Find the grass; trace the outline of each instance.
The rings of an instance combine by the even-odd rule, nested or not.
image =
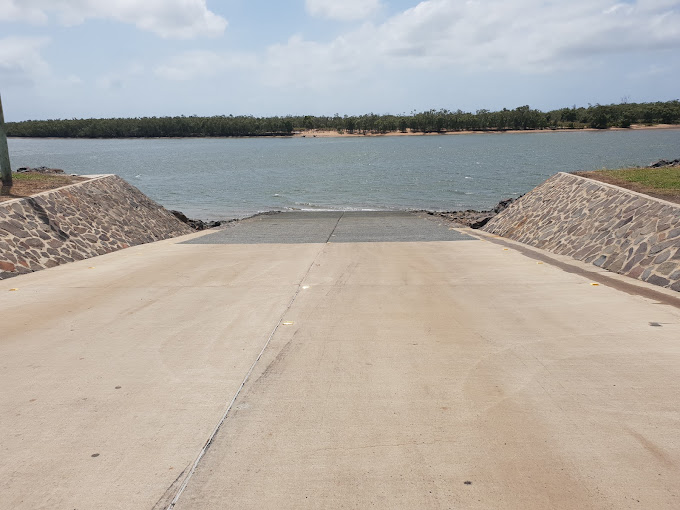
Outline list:
[[[612,184],[644,194],[674,202],[680,203],[680,167],[664,167],[662,168],[628,168],[612,170],[607,169],[585,172],[576,172],[577,175]]]
[[[10,187],[2,186],[0,189],[0,202],[17,198],[25,197],[78,182],[84,180],[83,178],[60,174],[20,173],[12,173],[13,185]]]
[[[27,173],[13,173],[12,176],[13,181],[18,182],[28,182],[32,181],[55,182],[64,180],[66,176],[55,174],[28,173]]]
[[[628,182],[637,183],[656,190],[673,190],[680,191],[680,167],[671,167],[669,168],[634,168],[615,170],[599,170],[604,174],[612,178],[624,180]]]

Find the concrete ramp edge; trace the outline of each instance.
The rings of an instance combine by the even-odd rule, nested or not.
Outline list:
[[[192,233],[191,229],[132,185],[115,175],[103,175],[75,184],[28,197],[0,203],[0,280],[6,278],[108,253],[132,246]]]
[[[608,184],[566,173],[559,173],[528,193],[490,221],[482,230],[560,255],[566,255],[607,270],[680,292],[680,205],[651,197]]]

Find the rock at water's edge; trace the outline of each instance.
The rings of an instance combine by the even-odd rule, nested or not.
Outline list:
[[[450,220],[474,229],[478,229],[484,226],[495,216],[505,209],[517,199],[512,198],[500,201],[492,210],[482,211],[471,210],[461,211],[442,212],[437,214]]]
[[[223,223],[219,221],[209,221],[205,222],[202,220],[189,219],[182,212],[174,210],[169,210],[175,217],[195,230],[200,231],[220,226]]]
[[[653,168],[676,167],[680,167],[680,158],[673,160],[666,160],[662,159],[653,163],[652,163],[646,168]]]

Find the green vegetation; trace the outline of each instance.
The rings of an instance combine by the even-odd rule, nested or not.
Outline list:
[[[460,110],[452,111],[446,109],[399,115],[378,115],[373,113],[357,116],[292,116],[280,117],[226,116],[200,117],[194,116],[129,118],[32,120],[6,124],[7,135],[15,137],[112,138],[179,137],[285,136],[300,130],[334,130],[340,133],[383,134],[393,132],[438,133],[468,131],[503,131],[512,130],[605,128],[612,127],[629,127],[633,124],[680,124],[680,100],[666,102],[646,103],[628,103],[566,108],[545,112],[525,106],[497,111],[481,110],[473,113]]]
[[[680,192],[680,167],[664,167],[660,168],[634,168],[615,170],[603,170],[597,171],[611,178],[639,184],[647,188],[658,190],[668,190]]]
[[[12,199],[31,196],[41,192],[62,187],[68,185],[85,180],[86,178],[61,174],[21,173],[14,173],[12,185],[4,185],[0,191],[0,202]]]
[[[43,181],[52,181],[62,179],[67,176],[51,174],[45,174],[30,172],[26,173],[13,173],[13,180],[17,182]]]
[[[680,167],[666,167],[655,168],[628,168],[612,170],[606,169],[591,171],[575,172],[576,175],[593,179],[673,202],[680,203]]]

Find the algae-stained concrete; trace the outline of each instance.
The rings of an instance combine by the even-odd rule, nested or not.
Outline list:
[[[159,242],[0,282],[0,306],[6,318],[0,340],[0,403],[2,508],[161,508],[168,505],[265,343],[272,339],[178,500],[176,508],[538,508],[677,508],[679,499],[680,310],[567,272],[485,239],[451,242],[264,244],[181,244],[186,238]]]

